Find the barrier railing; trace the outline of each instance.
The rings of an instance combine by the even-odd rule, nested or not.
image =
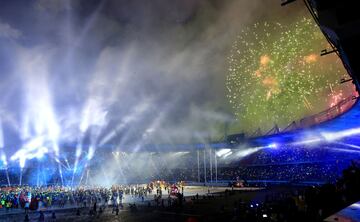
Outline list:
[[[337,104],[317,114],[306,117],[300,120],[299,123],[298,128],[303,128],[308,127],[324,122],[331,120],[347,111],[353,106],[356,101],[357,95],[354,94],[341,101]]]
[[[250,138],[258,137],[277,134],[279,133],[288,132],[294,130],[313,126],[330,120],[342,114],[347,111],[354,105],[356,101],[358,96],[359,96],[357,92],[354,92],[353,94],[336,104],[336,105],[329,108],[319,113],[309,116],[303,118],[297,121],[294,121],[287,126],[285,128],[281,129],[275,124],[275,126],[266,133],[261,135],[261,133],[259,136],[260,128],[255,131]]]

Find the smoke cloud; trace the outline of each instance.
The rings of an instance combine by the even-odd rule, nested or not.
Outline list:
[[[239,31],[245,26],[255,21],[273,16],[283,16],[290,11],[282,12],[278,0],[265,3],[261,1],[183,0],[170,1],[158,0],[150,1],[130,0],[64,0],[34,0],[32,1],[13,1],[9,3],[0,3],[0,40],[1,96],[0,117],[4,131],[3,139],[5,151],[11,156],[18,149],[26,149],[25,145],[33,139],[41,137],[50,152],[57,153],[58,144],[66,143],[73,144],[88,144],[95,150],[98,145],[111,144],[117,146],[138,146],[149,143],[177,143],[200,142],[223,139],[225,124],[236,124],[225,95],[226,60],[230,47]],[[93,154],[94,150],[88,151]]]

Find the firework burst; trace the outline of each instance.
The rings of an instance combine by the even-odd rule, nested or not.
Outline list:
[[[296,22],[287,26],[277,23],[257,23],[243,30],[234,43],[228,61],[229,65],[226,85],[228,92],[227,96],[239,123],[242,131],[251,132],[259,127],[264,130],[271,128],[275,123],[280,126],[284,126],[293,121],[308,115],[320,112],[334,105],[334,94],[337,101],[348,96],[354,91],[354,87],[347,84],[340,85],[339,80],[347,76],[340,59],[335,54],[320,57],[319,52],[329,46],[316,24],[309,18],[301,18]]]

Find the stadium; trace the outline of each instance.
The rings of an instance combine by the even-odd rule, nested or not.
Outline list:
[[[167,2],[160,0],[149,3],[141,1],[85,0],[34,0],[28,1],[0,2],[0,68],[1,72],[0,135],[0,221],[303,221],[359,221],[360,188],[360,139],[359,66],[357,60],[359,18],[357,4],[350,1],[294,0],[261,2],[205,0]]]

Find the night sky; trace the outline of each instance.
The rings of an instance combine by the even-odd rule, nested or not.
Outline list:
[[[249,69],[249,64],[258,64],[262,51],[251,53],[248,47],[242,46],[241,56],[236,57],[238,65],[241,58],[247,58],[246,64],[238,68],[236,74],[240,100],[230,103],[228,86],[232,85],[229,79],[231,64],[228,59],[234,54],[234,46],[245,30],[252,30],[253,24],[282,23],[282,31],[304,18],[311,19],[301,1],[282,8],[278,0],[267,1],[223,0],[154,0],[150,1],[130,0],[65,0],[9,1],[1,0],[0,5],[0,90],[0,116],[2,131],[2,145],[6,151],[23,148],[38,139],[41,146],[57,143],[90,144],[95,147],[104,144],[114,144],[120,146],[135,146],[148,143],[177,143],[200,142],[222,139],[227,124],[230,133],[249,132],[260,126],[265,130],[271,126],[266,121],[277,122],[284,126],[293,118],[298,118],[327,108],[329,104],[310,104],[315,108],[309,112],[309,106],[303,104],[294,117],[286,114],[294,110],[284,108],[275,110],[285,114],[269,119],[260,113],[253,116],[244,110],[268,106],[269,89],[260,92],[254,85],[248,86],[247,74],[252,73],[255,69],[248,73],[242,70]],[[249,95],[264,96],[260,93],[265,95],[255,108],[250,104]],[[340,64],[334,68],[334,75],[343,76],[345,71]],[[246,41],[254,43],[253,50],[263,50],[253,38]],[[277,68],[276,78],[281,79],[284,74]],[[286,93],[288,99],[295,98],[294,94]],[[270,33],[275,41],[277,33]],[[273,90],[270,94],[274,95],[279,91]],[[319,49],[319,45],[314,45],[315,50]],[[333,77],[334,85],[338,76]],[[277,50],[269,46],[268,50]],[[241,104],[241,110],[235,104]],[[322,85],[318,81],[316,87]],[[261,112],[267,112],[265,107]]]

